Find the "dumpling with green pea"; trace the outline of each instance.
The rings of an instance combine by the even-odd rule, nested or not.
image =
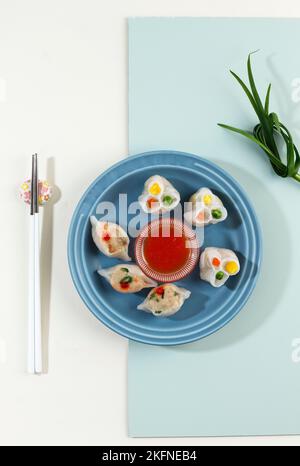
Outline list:
[[[237,256],[235,252],[229,249],[212,247],[207,247],[202,253],[200,259],[200,278],[205,281],[206,281],[216,288],[223,286],[230,277],[238,274],[240,270],[240,264]]]
[[[226,219],[228,215],[227,210],[223,204],[222,200],[208,188],[200,188],[197,192],[193,194],[189,200],[189,205],[187,210],[185,214],[185,219],[190,223],[195,226],[205,226],[211,224],[216,224]]]
[[[172,315],[176,313],[180,310],[183,305],[185,300],[189,298],[191,294],[191,292],[185,288],[179,287],[173,284],[163,284],[151,290],[146,298],[137,308],[137,309],[152,313],[154,316],[161,317],[167,317]]]
[[[139,202],[143,210],[147,213],[161,213],[168,212],[176,208],[180,201],[180,194],[170,182],[165,178],[159,175],[154,175],[146,180],[144,187],[143,193],[139,197]]]
[[[105,278],[116,291],[123,293],[135,293],[140,291],[145,288],[157,287],[157,284],[158,283],[146,276],[138,266],[133,264],[121,264],[109,268],[101,269],[97,271],[99,275]]]

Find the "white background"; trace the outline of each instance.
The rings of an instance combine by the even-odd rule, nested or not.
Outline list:
[[[127,49],[126,16],[300,16],[300,3],[292,0],[275,3],[254,0],[247,4],[238,0],[90,0],[0,0],[0,110],[1,212],[0,271],[1,275],[0,338],[0,444],[170,445],[205,445],[300,444],[300,437],[219,439],[128,439],[126,426],[127,406],[126,399],[127,341],[103,327],[85,308],[72,285],[66,259],[66,243],[68,227],[73,210],[84,189],[101,171],[127,154]],[[45,207],[43,223],[43,303],[46,331],[49,311],[49,373],[39,377],[26,375],[27,232],[28,211],[18,198],[18,185],[29,172],[30,154],[36,150],[41,156],[41,175],[46,176],[60,188],[61,195],[54,205]]]

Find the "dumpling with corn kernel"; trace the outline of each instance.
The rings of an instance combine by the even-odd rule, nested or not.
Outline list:
[[[195,226],[205,226],[211,224],[215,224],[225,220],[228,214],[226,209],[223,204],[222,200],[208,188],[203,188],[199,189],[196,193],[194,193],[189,200],[189,207],[185,215],[185,219],[190,223]]]
[[[143,193],[139,197],[139,202],[143,210],[147,213],[163,213],[168,212],[176,208],[180,201],[180,194],[169,181],[165,178],[159,175],[154,175],[146,180]]]
[[[161,317],[165,317],[170,316],[176,313],[180,310],[183,305],[185,300],[189,298],[191,294],[191,292],[185,288],[179,287],[173,284],[164,284],[150,291],[150,292],[146,298],[137,308],[147,312],[151,312],[154,316]]]
[[[132,260],[128,254],[129,238],[126,232],[117,224],[105,221],[98,221],[93,215],[90,219],[92,227],[92,236],[95,244],[101,253],[109,257],[118,258],[127,261]]]
[[[147,277],[137,265],[133,264],[121,264],[112,267],[98,270],[98,274],[105,278],[116,291],[123,293],[135,293],[140,291],[145,288],[157,287],[157,282]]]
[[[200,278],[205,281],[209,282],[213,287],[218,288],[224,285],[231,275],[232,276],[237,275],[240,270],[240,264],[237,255],[233,251],[228,249],[211,247],[207,247],[202,253],[200,259]]]

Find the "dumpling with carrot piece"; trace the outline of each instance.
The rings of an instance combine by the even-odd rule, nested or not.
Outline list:
[[[185,215],[186,220],[195,226],[205,226],[211,224],[215,224],[225,220],[228,214],[226,209],[223,204],[222,200],[208,188],[201,188],[195,193],[191,197],[189,201],[190,203],[189,207]]]
[[[98,270],[98,274],[105,278],[116,291],[123,293],[135,293],[140,291],[144,288],[156,287],[158,283],[154,281],[146,276],[137,265],[129,264],[121,264],[112,267]]]
[[[129,238],[126,232],[117,224],[105,221],[98,221],[93,215],[90,219],[92,227],[92,236],[95,243],[100,252],[109,257],[118,258],[126,261],[130,261],[131,259],[128,254]]]
[[[149,178],[145,183],[143,192],[139,198],[139,202],[143,210],[147,213],[161,213],[168,212],[176,208],[180,201],[180,194],[169,181],[165,178],[159,175],[154,175]]]
[[[184,303],[184,301],[190,297],[191,293],[189,290],[177,286],[173,284],[164,284],[150,291],[150,292],[144,301],[137,308],[144,311],[149,312],[156,316],[163,317],[171,316],[179,311]]]
[[[205,281],[209,282],[212,286],[218,288],[225,284],[230,277],[238,274],[240,270],[240,264],[237,255],[231,250],[222,248],[208,247],[202,253],[200,259],[200,278]]]

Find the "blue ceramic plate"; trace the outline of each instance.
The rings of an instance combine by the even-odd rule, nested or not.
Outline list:
[[[157,151],[129,157],[112,167],[97,178],[83,195],[73,215],[68,238],[68,256],[71,275],[79,294],[89,309],[101,322],[114,331],[126,337],[144,343],[156,345],[176,345],[198,340],[215,332],[235,317],[245,304],[256,284],[260,267],[262,250],[260,229],[254,210],[245,193],[238,183],[227,173],[216,165],[207,160],[191,154],[169,151]],[[209,187],[222,198],[229,214],[226,221],[206,228],[203,247],[212,246],[228,248],[237,252],[241,265],[241,273],[229,279],[225,286],[215,289],[205,282],[200,281],[198,267],[190,276],[178,282],[193,293],[178,313],[168,318],[157,318],[152,315],[136,309],[137,305],[146,297],[147,290],[125,296],[114,291],[110,286],[96,271],[100,267],[108,267],[120,262],[104,256],[98,251],[92,240],[89,216],[95,215],[97,205],[102,201],[113,201],[117,206],[119,193],[128,193],[128,203],[136,201],[143,188],[145,180],[153,174],[159,174],[168,178],[180,192],[182,201],[188,201],[190,195],[202,186]],[[134,241],[132,239],[130,254],[133,258],[132,249]]]

